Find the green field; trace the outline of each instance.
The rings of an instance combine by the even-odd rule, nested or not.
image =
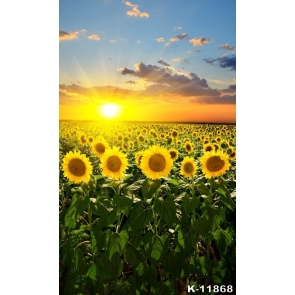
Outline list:
[[[59,236],[60,254],[60,294],[99,294],[187,294],[188,286],[194,285],[195,294],[235,294],[236,270],[236,205],[236,125],[160,123],[122,123],[104,124],[92,121],[86,122],[60,121],[59,146],[60,176],[59,180],[60,224]]]

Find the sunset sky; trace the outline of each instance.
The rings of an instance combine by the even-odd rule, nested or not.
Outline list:
[[[211,0],[163,0],[159,1],[143,0],[124,1],[116,0],[90,0],[86,1],[70,0],[59,0],[59,84],[60,98],[59,115],[61,120],[111,120],[99,110],[105,105],[111,103],[117,106],[119,110],[115,116],[111,118],[126,121],[171,121],[236,123],[236,1],[232,0],[223,1]]]

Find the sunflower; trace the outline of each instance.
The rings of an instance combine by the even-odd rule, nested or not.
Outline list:
[[[137,138],[140,142],[144,142],[144,136],[140,134],[140,136],[139,134]]]
[[[205,175],[206,179],[214,176],[219,176],[223,174],[229,169],[230,165],[229,160],[227,155],[220,151],[214,152],[216,151],[212,152],[206,152],[200,159],[200,161],[202,165],[202,170]]]
[[[190,157],[185,157],[182,162],[181,167],[180,173],[186,177],[189,177],[195,175],[197,168],[196,164],[194,163],[194,159]]]
[[[87,141],[85,137],[85,135],[81,134],[80,136],[79,134],[79,139],[80,143],[84,145],[85,143],[86,145]]]
[[[125,142],[121,142],[123,143],[121,145],[122,149],[127,150],[129,148],[129,144]]]
[[[176,149],[170,149],[169,152],[171,158],[174,162],[178,157],[178,150]]]
[[[192,153],[193,151],[193,146],[190,142],[186,142],[184,148],[185,146],[185,150],[189,153]]]
[[[220,141],[220,144],[221,148],[225,149],[230,146],[229,145],[228,141],[223,139],[223,140]]]
[[[207,143],[209,144],[205,144],[203,147],[203,149],[204,153],[207,152],[213,151],[215,148],[213,144]]]
[[[177,138],[178,134],[178,131],[174,130],[172,130],[171,135],[173,138]]]
[[[215,151],[219,151],[220,149],[220,145],[216,143],[213,144]]]
[[[114,146],[111,150],[111,148],[107,149],[101,158],[101,162],[100,167],[102,170],[102,175],[109,177],[107,178],[112,178],[116,180],[119,179],[123,179],[124,177],[124,172],[126,169],[128,165],[128,161],[126,156],[123,152],[122,153],[118,147]]]
[[[119,141],[123,141],[123,136],[122,135],[118,135],[117,140]]]
[[[233,151],[229,156],[230,161],[231,160],[235,160],[236,158],[236,152],[234,149]]]
[[[173,164],[173,160],[171,159],[170,154],[165,148],[160,146],[154,145],[144,152],[143,156],[141,160],[141,168],[143,173],[148,177],[152,179],[155,179],[163,177],[167,177],[171,169]]]
[[[142,151],[137,151],[139,152],[135,153],[135,158],[136,164],[139,168],[140,166],[142,157],[144,152]]]
[[[110,148],[106,141],[103,139],[99,139],[93,143],[91,147],[93,152],[94,153],[99,157],[100,157],[104,154],[106,150]]]
[[[230,155],[232,154],[234,150],[233,147],[229,146],[227,149],[227,154]]]
[[[63,159],[62,170],[63,168],[64,176],[66,177],[70,180],[68,181],[73,181],[76,183],[83,182],[81,181],[88,182],[90,179],[90,175],[92,174],[92,170],[93,168],[89,160],[86,156],[87,155],[82,154],[81,155],[79,151],[75,151],[73,152],[71,151],[67,153]]]

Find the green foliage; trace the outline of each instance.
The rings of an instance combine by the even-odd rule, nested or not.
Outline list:
[[[183,150],[179,155],[171,172],[170,178],[152,180],[147,178],[135,164],[131,164],[124,180],[115,181],[100,175],[100,169],[95,167],[96,173],[87,184],[76,184],[68,182],[60,172],[60,210],[59,215],[60,225],[60,276],[61,294],[105,295],[178,294],[180,281],[192,285],[212,285],[216,284],[231,285],[235,282],[235,215],[236,211],[235,196],[235,166],[226,174],[220,177],[205,179],[200,168],[192,178],[185,178],[179,174],[181,162],[185,155]],[[63,139],[60,143],[60,157],[72,147],[69,140]],[[201,154],[201,146],[196,144],[193,156],[196,160]],[[91,155],[90,148],[83,145],[84,154]],[[172,145],[176,145],[175,141],[164,139]],[[100,161],[92,155],[92,161],[96,163]],[[131,153],[127,156],[132,159]]]

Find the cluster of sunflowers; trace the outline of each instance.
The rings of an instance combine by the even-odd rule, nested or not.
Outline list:
[[[168,176],[176,160],[181,153],[182,161],[178,172],[185,177],[191,177],[195,175],[199,164],[206,178],[219,176],[227,172],[231,166],[230,161],[234,161],[236,157],[235,144],[235,126],[179,124],[170,125],[158,124],[133,124],[106,126],[61,123],[61,136],[67,140],[78,140],[75,151],[69,151],[63,158],[62,165],[64,176],[75,183],[88,182],[93,171],[93,165],[88,157],[77,149],[77,144],[81,147],[87,146],[93,155],[96,155],[99,159],[99,166],[102,175],[115,180],[124,179],[124,175],[131,161],[129,156],[131,153],[135,163],[148,178],[155,179]],[[199,157],[194,157],[194,151],[198,150],[203,155]]]
[[[177,158],[179,152],[175,149],[168,150],[164,147],[158,145],[154,145],[144,151],[140,151],[135,154],[136,164],[148,178],[153,179],[164,177],[168,177],[173,165],[173,161]],[[92,145],[92,149],[95,154],[100,157],[100,167],[103,175],[116,180],[124,178],[124,173],[128,166],[128,160],[126,154],[119,149],[118,147],[114,146],[110,148],[107,143],[104,143],[100,140]],[[85,154],[82,154],[78,151],[70,151],[65,156],[63,160],[63,171],[65,176],[71,181],[78,183],[83,181],[88,182],[93,170],[92,164]],[[206,151],[200,159],[200,163],[202,164],[202,170],[206,177],[219,176],[225,173],[230,168],[229,156],[221,151]],[[185,177],[190,177],[196,174],[197,169],[197,165],[193,157],[185,156],[181,164],[180,173]]]

